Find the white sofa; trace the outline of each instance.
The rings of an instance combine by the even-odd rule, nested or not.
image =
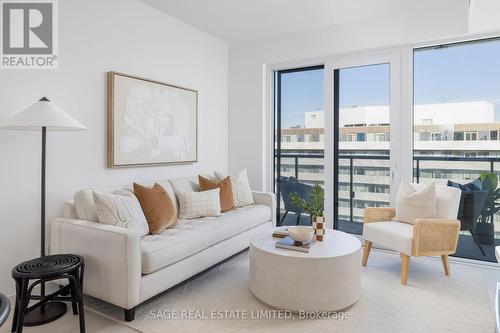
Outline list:
[[[73,253],[81,255],[85,258],[85,270],[84,293],[123,308],[126,321],[134,320],[135,306],[225,259],[247,248],[252,234],[260,230],[266,230],[275,225],[275,197],[273,193],[252,192],[256,204],[227,212],[218,217],[211,217],[189,220],[180,220],[177,225],[164,231],[159,235],[148,235],[141,238],[137,232],[127,229],[99,223],[96,214],[92,191],[96,190],[110,193],[131,187],[131,185],[109,188],[83,190],[75,193],[74,200],[66,202],[64,208],[64,217],[55,219],[51,224],[50,252],[54,254],[61,253]],[[177,202],[176,193],[199,190],[197,177],[158,181]]]

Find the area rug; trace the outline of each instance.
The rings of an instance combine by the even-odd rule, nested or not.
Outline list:
[[[398,254],[385,251],[372,250],[367,268],[362,268],[362,293],[359,301],[343,312],[316,318],[302,318],[273,310],[254,297],[248,288],[248,252],[243,252],[144,303],[137,308],[136,319],[128,323],[124,322],[122,309],[90,297],[86,297],[86,306],[131,327],[147,333],[180,332],[284,332],[438,332],[493,332],[495,323],[491,295],[496,280],[500,278],[499,269],[453,262],[451,276],[444,276],[441,261],[433,258],[411,258],[408,286],[400,285],[400,258]],[[335,281],[324,281],[324,283],[335,283]]]

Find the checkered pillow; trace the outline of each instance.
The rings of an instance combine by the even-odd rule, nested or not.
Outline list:
[[[217,216],[221,215],[220,197],[219,196],[220,190],[218,187],[217,189],[199,192],[182,192],[177,194],[180,208],[179,211],[179,219],[191,219],[210,216]]]

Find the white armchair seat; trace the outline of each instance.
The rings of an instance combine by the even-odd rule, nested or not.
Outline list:
[[[183,220],[173,227],[167,229],[158,235],[150,235],[142,237],[141,242],[142,274],[149,274],[175,263],[207,248],[230,238],[238,234],[254,228],[259,225],[267,223],[271,217],[272,213],[268,206],[261,205],[252,205],[227,212],[218,217],[210,217],[188,220]]]
[[[369,240],[373,243],[410,256],[412,253],[413,225],[406,223],[394,221],[381,221],[383,222],[371,223],[366,224],[363,231],[364,239]]]

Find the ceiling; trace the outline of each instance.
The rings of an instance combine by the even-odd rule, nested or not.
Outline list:
[[[433,0],[138,0],[169,15],[177,18],[210,34],[229,42],[266,37],[281,34],[324,27],[337,24],[375,18],[390,15],[396,15],[403,11],[407,13],[416,5],[431,10],[433,5],[439,3],[440,8],[434,8],[437,10],[442,9],[445,2],[452,6],[458,3],[463,3],[469,0],[441,0],[437,1]]]

